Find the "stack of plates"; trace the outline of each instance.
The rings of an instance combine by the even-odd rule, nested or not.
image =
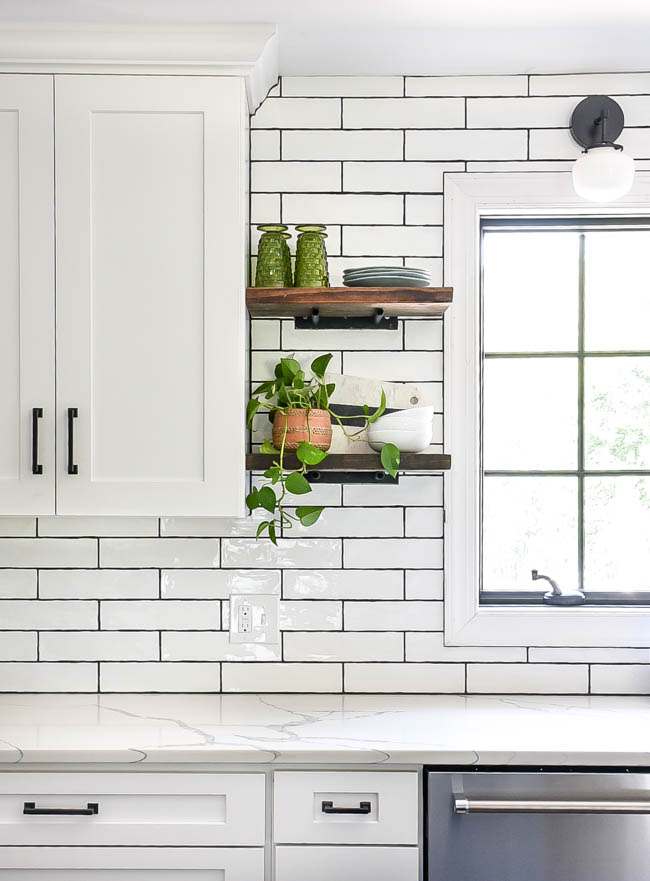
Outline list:
[[[426,287],[430,285],[430,275],[428,271],[415,268],[401,267],[384,267],[380,266],[344,270],[343,279],[344,285],[354,287]]]

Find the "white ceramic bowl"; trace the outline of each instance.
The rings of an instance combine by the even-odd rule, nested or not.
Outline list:
[[[432,424],[433,416],[433,406],[423,406],[402,410],[398,410],[381,416],[374,424],[375,427],[389,427],[406,424],[413,425],[427,425]]]
[[[380,451],[385,443],[392,443],[403,453],[416,453],[424,450],[431,444],[433,433],[432,424],[414,425],[408,428],[377,427],[379,421],[369,426],[367,434],[368,442],[373,450]]]

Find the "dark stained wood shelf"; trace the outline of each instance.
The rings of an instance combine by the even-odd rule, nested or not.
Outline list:
[[[324,461],[314,466],[308,466],[308,471],[329,471],[370,472],[383,471],[379,453],[335,453],[328,455]],[[434,453],[402,453],[398,471],[434,471],[449,470],[451,466],[451,455]],[[246,456],[246,470],[261,471],[266,470],[277,456],[257,453],[251,453]],[[284,463],[286,468],[290,470],[298,469],[302,465],[294,454],[286,453]]]
[[[316,309],[325,317],[355,317],[372,316],[379,308],[389,317],[420,317],[441,316],[452,302],[453,288],[395,287],[369,288],[365,287],[301,288],[268,288],[248,287],[246,294],[248,311],[252,317],[307,317]]]

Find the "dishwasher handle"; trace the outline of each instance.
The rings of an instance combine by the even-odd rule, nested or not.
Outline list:
[[[465,796],[454,796],[453,809],[456,815],[465,815],[476,813],[498,813],[555,814],[650,814],[650,801],[630,800],[549,800],[519,799],[499,799],[469,798]]]

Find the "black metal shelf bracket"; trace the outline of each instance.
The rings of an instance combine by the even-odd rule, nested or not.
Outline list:
[[[305,476],[309,483],[314,484],[376,484],[395,485],[399,484],[399,474],[393,477],[383,471],[346,471],[312,470],[306,472]]]
[[[316,329],[330,329],[334,330],[355,329],[365,329],[394,330],[398,328],[398,318],[394,316],[386,316],[384,309],[377,307],[372,315],[364,316],[322,316],[319,308],[312,308],[310,315],[294,317],[295,329],[301,330]]]

